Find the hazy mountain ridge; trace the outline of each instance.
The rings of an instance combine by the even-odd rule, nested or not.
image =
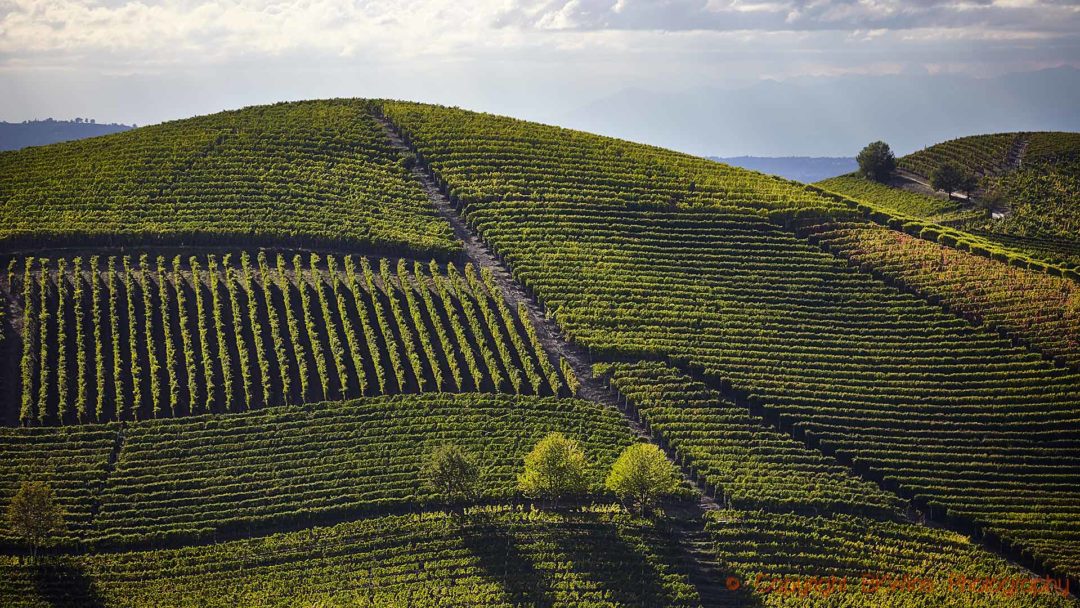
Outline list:
[[[1080,94],[1080,69],[1063,67],[990,78],[977,78],[938,74],[820,77],[800,77],[781,82],[770,80],[739,88],[700,87],[688,90],[656,92],[632,87],[580,107],[560,118],[560,125],[702,155],[731,156],[852,156],[866,144],[878,139],[888,142],[899,156],[948,139],[972,134],[1024,131],[1080,131],[1080,115],[1075,110]]]
[[[110,134],[130,130],[134,126],[114,123],[105,124],[79,119],[68,121],[47,119],[18,123],[0,122],[0,151],[15,150],[31,146],[37,146]]]
[[[770,174],[805,183],[809,183],[852,172],[857,168],[857,161],[852,157],[816,157],[800,156],[778,157],[743,156],[733,157],[708,157],[712,160],[739,167]]]

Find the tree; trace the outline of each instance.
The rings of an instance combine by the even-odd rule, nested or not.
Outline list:
[[[428,487],[440,494],[449,501],[470,499],[475,496],[477,483],[479,478],[479,469],[473,456],[454,444],[445,444],[430,452],[424,465],[422,473]]]
[[[969,174],[966,174],[952,164],[946,163],[935,168],[931,175],[931,186],[936,190],[945,191],[951,199],[953,193],[959,191],[970,191],[974,189],[977,184],[976,179]]]
[[[860,172],[864,177],[880,182],[885,182],[896,169],[895,157],[888,145],[882,141],[876,141],[866,146],[858,155],[856,159],[858,163]]]
[[[557,505],[559,499],[568,495],[586,493],[589,487],[587,462],[584,454],[576,442],[567,438],[560,433],[551,433],[539,441],[533,449],[524,459],[525,469],[518,479],[518,487],[526,496],[534,496],[551,501],[553,505]]]
[[[637,506],[641,514],[647,513],[660,497],[674,493],[679,488],[679,481],[671,465],[662,451],[655,445],[648,443],[637,443],[626,448],[612,466],[605,483],[605,487],[624,500],[631,499]]]
[[[65,527],[63,511],[56,502],[51,486],[45,482],[35,481],[23,481],[8,507],[7,517],[10,530],[16,537],[21,539],[31,547],[32,558],[36,559],[37,549],[51,542],[53,536],[63,531]]]
[[[979,187],[979,181],[978,177],[970,173],[965,173],[958,189],[971,199],[973,194]]]

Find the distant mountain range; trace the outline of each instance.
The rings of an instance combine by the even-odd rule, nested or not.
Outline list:
[[[852,172],[858,167],[855,159],[850,157],[810,157],[802,156],[780,157],[739,156],[737,157],[709,157],[710,159],[723,163],[774,175],[801,182],[810,183],[824,179]]]
[[[766,80],[738,88],[701,86],[686,90],[654,91],[631,87],[577,108],[552,121],[562,126],[652,144],[698,155],[809,156],[853,156],[871,141],[885,140],[899,156],[938,142],[972,134],[1024,131],[1079,131],[1080,69],[1063,67],[981,79],[951,74],[905,74],[874,76],[800,77],[782,81]]]
[[[31,146],[37,146],[103,135],[130,130],[133,126],[113,123],[101,124],[88,120],[78,119],[69,121],[61,120],[50,119],[27,121],[20,123],[0,122],[0,151],[15,150]]]

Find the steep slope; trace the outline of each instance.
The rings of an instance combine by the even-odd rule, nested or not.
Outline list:
[[[121,546],[204,542],[208,539],[382,513],[426,505],[443,506],[438,496],[422,484],[420,471],[425,453],[444,442],[457,444],[481,457],[485,469],[476,499],[487,503],[512,499],[516,472],[525,453],[546,433],[558,431],[581,442],[593,467],[591,478],[596,487],[620,450],[633,440],[617,413],[586,401],[472,393],[384,397],[292,407],[273,407],[258,412],[127,423],[113,469],[106,474],[106,462],[121,430],[117,425],[88,425],[74,429],[7,429],[0,433],[0,454],[13,465],[0,480],[0,507],[6,508],[21,476],[35,467],[49,469],[66,510],[73,515],[70,540],[99,545]],[[0,531],[0,540],[13,542],[6,529]]]
[[[823,189],[850,197],[859,201],[869,202],[879,207],[917,218],[937,222],[943,222],[962,214],[973,212],[963,208],[960,201],[913,192],[872,181],[855,174],[848,174],[821,180],[815,184]]]
[[[942,516],[945,510],[1013,542],[1059,573],[1080,574],[1079,512],[1080,446],[1075,441],[1079,418],[1080,374],[1048,365],[1040,357],[856,271],[765,219],[786,214],[831,214],[838,206],[831,200],[777,181],[751,180],[732,169],[710,167],[683,156],[528,123],[429,106],[387,103],[383,109],[402,129],[478,231],[512,266],[516,276],[537,293],[568,335],[602,357],[662,357],[729,384],[778,417],[782,426],[814,438],[816,444],[849,456],[865,471]],[[648,175],[632,163],[646,157],[654,166]],[[576,180],[578,187],[546,188],[546,184]]]
[[[903,157],[899,161],[899,166],[923,177],[928,177],[939,167],[945,164],[950,164],[976,175],[985,176],[999,174],[1015,168],[1017,155],[1012,154],[1014,147],[1026,145],[1026,135],[1018,133],[1002,133],[990,135],[982,135],[959,138],[931,146]]]
[[[816,226],[873,227],[860,204],[815,188],[648,146],[464,111],[395,102],[335,101],[282,104],[171,123],[107,149],[123,172],[101,176],[119,195],[49,177],[76,171],[66,145],[0,161],[22,163],[1,191],[17,221],[61,211],[91,215],[101,230],[69,252],[82,227],[62,234],[32,228],[0,243],[8,254],[0,295],[15,305],[9,331],[23,354],[0,381],[19,386],[5,408],[22,427],[0,431],[0,509],[24,479],[48,479],[73,518],[59,544],[37,565],[26,559],[26,544],[1,531],[0,602],[5,605],[144,605],[1001,606],[1077,606],[1048,583],[1034,589],[1031,571],[1076,578],[1079,375],[935,305],[919,290],[901,291],[805,238]],[[686,478],[681,489],[648,517],[632,517],[602,486],[610,462],[633,441],[653,441]],[[554,509],[516,490],[523,455],[548,431],[561,431],[583,446],[591,489]],[[431,449],[451,441],[477,455],[482,473],[476,496],[451,500],[421,483],[420,468]],[[103,206],[46,194],[54,188],[102,196]],[[159,215],[126,228],[110,223],[143,207]],[[94,245],[140,243],[134,253]],[[866,593],[865,578],[885,583]]]
[[[147,606],[246,608],[309,606],[369,607],[455,606],[459,607],[575,606],[604,607],[656,606],[699,607],[700,599],[678,569],[681,558],[669,535],[611,507],[576,513],[548,513],[497,508],[458,517],[442,512],[381,517],[269,537],[177,549],[70,557],[62,566],[35,571],[0,556],[0,599],[11,608],[110,606],[134,607]]]
[[[1028,344],[1062,364],[1080,367],[1080,286],[1074,281],[981,257],[876,225],[839,223],[816,226],[808,231],[811,239],[832,251],[849,259],[863,270],[872,272],[940,303],[977,324],[983,323]]]

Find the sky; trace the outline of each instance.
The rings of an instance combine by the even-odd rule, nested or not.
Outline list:
[[[969,131],[1080,128],[1080,44],[1080,3],[1076,0],[907,0],[658,0],[479,0],[297,0],[260,2],[241,0],[0,0],[0,120],[91,117],[99,121],[145,124],[273,101],[333,97],[387,97],[455,105],[610,134],[703,154],[727,155],[846,154],[866,137],[892,136],[908,150]],[[1027,73],[1056,97],[1048,108],[1011,90]],[[898,106],[898,87],[924,114],[897,117],[911,102]],[[890,106],[875,112],[852,111],[853,103]]]

